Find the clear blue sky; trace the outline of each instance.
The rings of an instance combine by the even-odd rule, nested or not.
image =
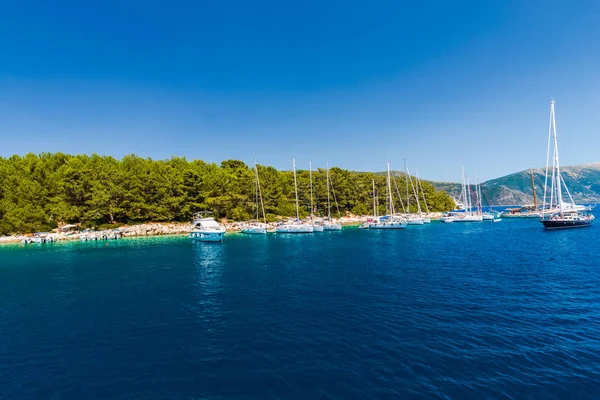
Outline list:
[[[260,163],[288,170],[295,155],[299,166],[330,164],[361,171],[383,171],[387,159],[399,170],[406,156],[424,178],[458,181],[461,166],[485,179],[544,164],[550,99],[555,97],[562,164],[600,162],[600,2],[596,1],[333,1],[118,1],[88,2],[76,1],[32,2],[24,0],[0,3],[0,156],[36,152],[100,153],[118,157],[132,153],[161,159],[175,155],[214,161],[233,158],[250,162],[255,151]]]

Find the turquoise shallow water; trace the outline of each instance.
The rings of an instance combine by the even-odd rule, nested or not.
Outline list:
[[[413,225],[402,231],[362,231],[357,229],[308,235],[228,236],[223,244],[195,243],[184,237],[129,239],[106,243],[70,243],[0,247],[0,399],[354,399],[447,398],[459,399],[600,398],[600,225],[580,230],[545,232],[537,220],[505,220],[501,223]]]

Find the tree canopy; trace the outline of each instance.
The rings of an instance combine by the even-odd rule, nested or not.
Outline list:
[[[37,155],[31,154],[0,159],[0,234],[32,232],[51,229],[61,223],[134,223],[150,221],[189,221],[195,211],[212,210],[217,217],[239,220],[249,220],[255,213],[255,188],[253,167],[237,160],[226,160],[219,165],[198,160],[189,161],[185,158],[175,157],[165,160],[156,160],[129,155],[119,160],[109,156],[89,155],[71,155],[60,153],[45,153]],[[376,191],[385,193],[386,177],[372,173],[353,172],[335,167],[330,169],[332,216],[337,215],[336,201],[342,216],[347,210],[356,214],[369,214],[373,212],[372,180],[375,180]],[[295,216],[295,198],[292,171],[279,171],[272,167],[258,165],[263,200],[268,219],[273,220],[277,216]],[[313,172],[313,198],[317,214],[327,214],[326,170],[320,169]],[[428,182],[422,182],[429,211],[446,211],[454,206],[452,199],[444,192],[435,190]],[[301,216],[310,214],[309,170],[299,170],[297,178]],[[380,194],[380,214],[385,211],[384,195]],[[399,188],[404,188],[404,177],[396,177]],[[394,193],[397,211],[401,209],[397,194]],[[417,204],[412,194],[411,208],[414,212]]]

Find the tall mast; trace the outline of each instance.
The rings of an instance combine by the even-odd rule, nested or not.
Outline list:
[[[256,184],[258,196],[260,199],[261,206],[263,214],[263,221],[266,225],[266,215],[264,207],[264,203],[262,197],[258,172],[257,164],[256,159],[256,155],[254,158],[255,166],[256,180]],[[257,198],[257,222],[258,220],[258,200]]]
[[[533,196],[533,200],[535,209],[537,210],[537,199],[535,185],[533,172],[531,167],[530,169],[531,179]]]
[[[390,168],[390,164],[388,160],[387,165],[387,202],[390,216],[393,212],[393,209],[391,193],[391,187]]]
[[[407,203],[407,214],[410,214],[410,201],[409,184],[408,180],[409,178],[408,169],[406,159],[404,159],[405,167],[405,179],[406,183]]]
[[[466,187],[468,198],[467,205],[468,203],[468,209],[469,215],[472,215],[471,208],[472,207],[470,190],[470,181],[468,177],[467,178],[467,187]]]
[[[421,192],[423,199],[427,215],[429,212],[428,206],[426,200],[425,194],[420,178],[416,169],[416,167],[415,166],[415,171],[417,182],[421,189]]]
[[[466,190],[466,182],[464,170],[464,166],[461,166],[461,170],[462,196],[465,210],[468,214],[468,202]]]
[[[479,183],[477,175],[475,176],[476,180],[476,194],[477,208],[479,213],[481,214],[482,213],[482,209],[481,190],[480,183]]]
[[[328,216],[328,220],[331,221],[330,210],[331,206],[330,205],[330,193],[329,188],[330,184],[329,179],[329,174],[328,161],[326,164],[326,170],[327,190],[327,202]]]
[[[313,218],[313,209],[314,211],[313,202],[313,196],[312,177],[312,161],[309,161],[309,170],[310,190],[310,210],[311,222]]]
[[[559,161],[558,150],[556,129],[555,114],[554,106],[555,100],[554,102],[554,98],[551,102],[552,127],[554,143],[554,159],[556,171],[557,202],[559,206],[559,208],[561,215],[563,211],[561,180]]]
[[[410,173],[406,164],[406,158],[405,161],[405,165],[408,181],[410,181],[410,185],[413,190],[413,193],[415,197],[417,204],[418,213],[421,217],[422,212],[421,210],[417,192],[413,183],[412,180]]]
[[[256,155],[254,155],[254,159],[255,179],[255,187],[256,207],[256,219],[258,223],[259,217],[259,202],[258,183],[258,173],[256,163]]]
[[[395,213],[395,207],[394,207],[392,191],[391,184],[391,178],[390,163],[389,160],[387,164],[388,168],[388,183],[389,195],[390,211],[391,215],[394,215]]]
[[[542,211],[539,218],[543,219],[544,214],[546,207],[547,193],[549,170],[550,148],[552,128],[552,122],[554,98],[551,101],[551,109],[549,127],[548,131],[547,152],[546,165],[545,174],[544,189],[543,204]],[[550,203],[550,209],[552,206]],[[551,195],[552,198],[552,192]]]
[[[297,186],[296,169],[295,158],[293,158],[293,168],[294,180],[295,190],[296,204],[296,208],[297,220],[299,220],[299,212],[298,193]]]
[[[373,178],[372,182],[373,192],[373,200],[374,214],[374,218],[378,217],[377,216],[376,198],[375,189],[375,181]]]

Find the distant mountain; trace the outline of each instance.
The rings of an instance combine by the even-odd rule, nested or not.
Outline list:
[[[491,205],[512,205],[533,203],[533,194],[530,170],[525,170],[502,177],[490,180],[482,183],[482,189]],[[573,166],[566,166],[561,168],[563,178],[575,201],[579,203],[595,203],[600,202],[600,163]],[[460,183],[453,183],[429,181],[436,189],[445,191],[456,198],[460,195],[461,187]],[[542,201],[544,190],[545,169],[533,169],[535,186],[538,202]]]

